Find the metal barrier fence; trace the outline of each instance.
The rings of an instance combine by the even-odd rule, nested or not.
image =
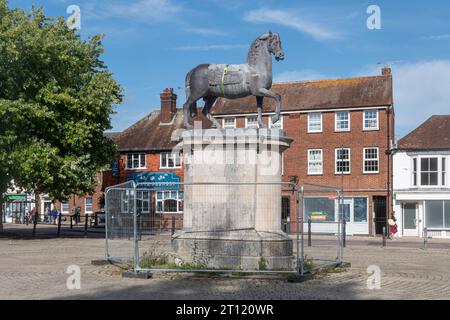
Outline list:
[[[343,254],[342,241],[342,214],[339,206],[335,212],[337,220],[333,222],[336,226],[336,240],[320,246],[307,247],[305,211],[308,207],[308,195],[331,196],[340,203],[341,195],[339,189],[316,185],[305,185],[300,188],[291,183],[137,183],[130,181],[111,187],[105,191],[106,230],[105,251],[106,259],[117,261],[128,261],[132,264],[134,271],[195,272],[261,272],[304,273],[319,267],[341,263]],[[281,259],[288,259],[287,268],[268,268],[269,261],[259,260],[256,268],[252,262],[254,260],[251,243],[247,249],[238,248],[232,243],[236,239],[262,239],[265,237],[274,241],[278,247],[272,250],[288,250],[290,255]],[[285,233],[287,227],[282,221],[281,204],[283,195],[289,197],[291,207],[290,234]],[[218,260],[236,265],[236,260],[242,264],[240,268],[214,267]],[[212,257],[208,254],[215,250],[228,253],[217,257]],[[215,237],[219,236],[224,241],[214,245]],[[184,256],[180,259],[179,252],[185,252]],[[262,232],[257,230],[273,230],[270,232]],[[274,260],[274,267],[278,262]]]
[[[343,232],[345,226],[343,216],[343,199],[341,190],[337,188],[327,186],[312,184],[304,184],[301,188],[301,192],[303,219],[304,223],[302,228],[304,237],[302,242],[305,246],[302,256],[304,256],[304,265],[310,270],[329,267],[343,263],[344,234]]]

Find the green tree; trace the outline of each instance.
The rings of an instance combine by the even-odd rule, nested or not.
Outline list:
[[[6,0],[0,0],[0,225],[3,215],[1,211],[3,196],[12,180],[16,186],[39,193],[47,193],[55,200],[65,200],[72,194],[82,195],[94,191],[95,175],[101,167],[109,163],[116,152],[116,145],[102,135],[104,131],[111,128],[111,116],[114,112],[114,107],[122,101],[122,87],[115,81],[100,57],[103,52],[102,35],[95,35],[84,41],[75,31],[68,28],[63,18],[47,18],[41,8],[34,8],[28,13],[20,9],[10,9]]]

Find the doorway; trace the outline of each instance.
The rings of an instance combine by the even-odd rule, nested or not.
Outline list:
[[[403,235],[406,236],[419,236],[419,227],[418,229],[419,223],[417,205],[417,203],[407,203],[403,204]]]
[[[386,227],[386,231],[387,229],[387,213],[386,196],[374,196],[373,199],[374,222],[375,227],[375,231],[377,235],[382,235],[383,231],[383,227]]]

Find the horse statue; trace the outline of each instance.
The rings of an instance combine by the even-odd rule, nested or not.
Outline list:
[[[185,81],[186,101],[183,107],[184,111],[184,126],[188,129],[193,128],[188,122],[188,116],[193,117],[197,115],[197,101],[202,98],[205,103],[202,112],[218,129],[222,127],[215,118],[210,114],[210,110],[218,97],[233,99],[245,97],[252,95],[256,97],[258,112],[258,123],[260,128],[266,128],[262,121],[262,117],[263,101],[264,97],[269,97],[275,100],[276,104],[275,115],[271,116],[272,123],[276,123],[280,119],[281,103],[281,96],[271,91],[272,81],[272,53],[277,61],[284,60],[284,53],[281,46],[281,40],[278,33],[269,32],[258,37],[252,44],[249,51],[246,64],[200,64],[188,73]]]

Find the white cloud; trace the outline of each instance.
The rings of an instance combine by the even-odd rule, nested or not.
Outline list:
[[[406,64],[401,64],[393,69],[394,89],[394,99],[396,114],[396,124],[401,134],[406,134],[415,128],[432,115],[437,114],[450,114],[450,60],[436,60]]]
[[[336,32],[316,22],[311,21],[306,18],[305,15],[300,12],[296,12],[284,10],[279,10],[264,8],[249,11],[244,17],[244,20],[253,23],[273,23],[292,28],[296,30],[311,36],[317,40],[332,40],[339,39],[340,35]]]
[[[182,46],[174,48],[175,50],[184,51],[201,51],[220,50],[227,50],[244,48],[248,48],[249,46],[250,45],[238,44],[219,44],[217,45],[210,45],[190,46]]]
[[[441,35],[435,35],[431,36],[423,37],[423,39],[430,40],[446,40],[450,39],[450,34],[443,34]]]

